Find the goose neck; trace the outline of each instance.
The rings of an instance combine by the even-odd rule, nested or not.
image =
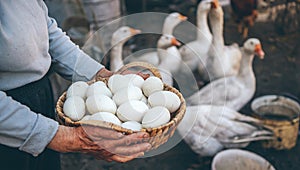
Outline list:
[[[251,80],[255,79],[255,78],[252,66],[253,61],[254,57],[254,54],[251,53],[247,51],[243,48],[241,49],[242,53],[242,56],[241,63],[238,75],[238,78],[241,79],[245,80],[246,79]],[[252,82],[247,82],[250,83]]]
[[[198,27],[197,34],[197,38],[199,39],[204,37],[202,36],[208,36],[208,34],[210,34],[209,26],[208,25],[207,20],[208,12],[206,11],[199,11],[198,9],[197,16],[197,29]]]
[[[111,62],[110,67],[111,71],[117,71],[120,66],[122,66],[123,63],[122,56],[123,43],[120,43],[116,45],[112,48],[111,53],[110,64]]]
[[[212,18],[211,16],[210,21],[210,22],[213,38],[213,44],[214,44],[218,46],[223,48],[224,44],[223,31],[223,21],[222,19]]]
[[[173,32],[176,25],[173,24],[167,21],[165,21],[163,26],[162,33],[162,34],[166,34],[173,35]]]

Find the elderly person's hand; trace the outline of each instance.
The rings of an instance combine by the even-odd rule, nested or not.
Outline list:
[[[107,78],[113,75],[115,73],[111,71],[110,71],[105,68],[101,68],[103,69],[100,69],[97,73],[95,77],[96,79],[96,77]],[[149,74],[145,74],[140,72],[136,73],[128,70],[125,71],[121,73],[124,74],[136,74],[140,76],[144,79],[146,79],[150,76]]]
[[[129,161],[133,159],[144,155],[144,152],[150,149],[151,145],[145,141],[149,136],[149,134],[144,132],[135,133],[130,135],[123,135],[122,133],[109,129],[85,125],[78,127],[72,127],[60,126],[58,131],[55,136],[49,144],[48,147],[49,148],[62,153],[71,152],[77,152],[90,154],[94,156],[99,159],[103,159],[108,161],[125,162]]]

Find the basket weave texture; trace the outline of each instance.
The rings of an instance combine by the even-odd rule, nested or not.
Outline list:
[[[164,84],[164,90],[170,91],[176,94],[179,98],[181,103],[179,109],[171,114],[171,120],[167,123],[158,127],[154,128],[144,128],[140,131],[147,132],[150,134],[150,139],[149,137],[148,142],[152,145],[152,149],[155,149],[164,143],[167,142],[170,137],[172,137],[178,125],[182,119],[185,113],[186,109],[186,104],[184,99],[181,93],[177,89],[166,84]],[[94,120],[76,121],[76,122],[72,120],[64,114],[63,110],[63,106],[66,99],[66,92],[64,92],[59,98],[56,105],[56,112],[58,121],[62,124],[68,126],[78,126],[85,125],[96,126],[102,128],[112,129],[127,135],[129,134],[136,133],[136,132],[108,122]],[[159,70],[152,65],[147,63],[141,62],[133,62],[128,64],[127,64],[120,69],[116,74],[121,74],[125,71],[133,67],[140,67],[148,69],[153,75],[161,79],[161,74],[160,76]],[[88,82],[88,84],[91,84],[97,81],[102,81],[107,84],[108,79],[98,78],[95,80]]]

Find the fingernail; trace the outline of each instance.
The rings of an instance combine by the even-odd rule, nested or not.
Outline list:
[[[148,150],[152,148],[152,145],[151,144],[147,144],[147,148]]]
[[[138,157],[144,156],[144,152],[143,152],[139,154]]]
[[[124,135],[122,133],[118,133],[117,136],[119,138],[123,137]]]

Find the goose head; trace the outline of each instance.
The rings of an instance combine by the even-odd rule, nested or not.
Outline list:
[[[165,34],[172,34],[175,27],[180,23],[187,20],[187,17],[177,12],[172,12],[174,13],[170,13],[166,18],[164,22],[162,33]]]
[[[212,0],[211,3],[211,8],[215,8],[213,9],[220,7],[221,7],[218,1],[219,0]]]
[[[243,46],[246,52],[257,55],[260,59],[263,59],[265,54],[262,48],[260,41],[256,38],[251,38],[249,39],[245,42]]]
[[[209,17],[211,18],[211,17],[221,20],[221,19],[223,20],[224,13],[222,9],[222,8],[217,0],[213,0],[212,2],[211,0],[211,9],[209,13]]]
[[[162,49],[166,49],[173,46],[180,46],[181,44],[174,36],[167,34],[163,34],[158,41],[157,46],[158,48]]]
[[[212,4],[213,0],[202,0],[198,5],[197,9],[198,13],[198,15],[202,15],[199,13],[208,13],[212,6]]]
[[[113,46],[119,43],[124,43],[128,40],[133,36],[137,34],[141,33],[141,31],[127,26],[122,26],[124,27],[121,27],[113,33],[111,43],[112,47]]]

